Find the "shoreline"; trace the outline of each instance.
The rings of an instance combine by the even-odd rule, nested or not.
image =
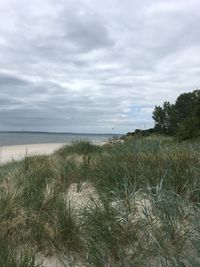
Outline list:
[[[44,155],[49,155],[51,154],[58,149],[65,145],[69,145],[71,143],[48,143],[46,144],[33,144],[19,145],[1,146],[0,149],[0,165],[6,164],[7,163],[13,160],[20,160],[24,158],[25,156]]]
[[[21,160],[26,156],[44,155],[48,155],[52,154],[58,149],[65,145],[69,145],[72,143],[70,142],[68,143],[50,143],[36,144],[14,145],[4,146],[0,145],[0,165],[2,165],[10,162],[13,160]],[[90,143],[92,143],[96,145],[102,145],[108,142],[96,141],[94,141]]]

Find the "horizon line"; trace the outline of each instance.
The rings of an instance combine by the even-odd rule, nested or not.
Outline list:
[[[31,131],[21,130],[23,131],[15,130],[0,130],[0,133],[41,133],[56,134],[78,134],[93,135],[124,135],[121,133],[92,133],[84,132],[86,133],[82,132],[83,133],[79,132],[57,132],[51,131],[53,132],[43,131]]]

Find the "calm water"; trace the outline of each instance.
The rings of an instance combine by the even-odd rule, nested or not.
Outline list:
[[[0,132],[0,145],[6,146],[9,145],[18,145],[27,144],[58,143],[69,143],[74,140],[78,140],[99,141],[106,141],[113,137],[114,136],[118,136],[114,134],[85,134],[65,133],[37,133],[31,132],[27,133],[21,132]]]

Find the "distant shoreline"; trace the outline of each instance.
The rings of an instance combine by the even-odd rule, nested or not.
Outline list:
[[[69,132],[54,132],[38,131],[0,131],[0,133],[18,133],[23,134],[23,133],[27,134],[31,133],[30,134],[57,134],[66,135],[64,134],[74,135],[87,135],[91,136],[98,135],[102,135],[102,136],[106,135],[110,136],[111,135],[116,136],[120,136],[123,134],[117,133],[85,133]]]
[[[81,140],[93,142],[103,142],[113,138],[114,137],[118,136],[120,135],[110,134],[82,134],[74,133],[76,134],[70,133],[56,133],[50,132],[52,133],[38,132],[6,132],[0,131],[0,145],[7,146],[17,145],[36,144],[50,144],[55,143],[59,144],[60,143],[70,143],[77,140],[81,141]]]

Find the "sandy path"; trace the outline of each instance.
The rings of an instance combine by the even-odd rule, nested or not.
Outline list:
[[[5,146],[1,146],[0,149],[0,164],[3,164],[8,162],[14,159],[15,160],[19,160],[23,158],[27,155],[36,155],[51,154],[56,150],[66,144],[62,143],[52,143],[50,144],[33,144],[23,145]]]

